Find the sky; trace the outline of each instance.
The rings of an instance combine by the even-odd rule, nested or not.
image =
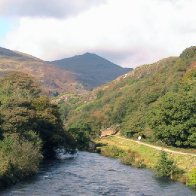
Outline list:
[[[95,53],[111,61],[124,67],[136,67],[140,65],[154,62],[162,58],[170,56],[178,56],[185,48],[196,45],[196,0],[0,0],[0,46],[30,54],[45,60],[54,60],[69,57],[88,52]]]

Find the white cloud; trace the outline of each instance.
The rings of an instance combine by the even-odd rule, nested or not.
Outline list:
[[[174,1],[168,0],[107,0],[107,3],[94,7],[83,12],[78,15],[64,19],[24,17],[20,19],[19,26],[7,35],[4,45],[9,48],[26,52],[44,59],[49,60],[70,56],[88,51],[97,53],[115,62],[124,66],[136,66],[145,63],[149,63],[169,55],[178,55],[185,48],[195,44],[196,38],[196,15],[195,10],[196,4],[196,0],[178,0]]]
[[[28,16],[35,17],[44,17],[61,18],[68,17],[68,16],[77,14],[89,8],[89,7],[101,4],[105,2],[105,0],[1,0],[0,3],[0,15],[6,16],[25,17],[30,17]]]

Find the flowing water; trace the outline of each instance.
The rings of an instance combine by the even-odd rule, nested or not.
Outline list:
[[[175,182],[157,179],[152,172],[146,169],[139,169],[123,165],[117,160],[104,157],[97,154],[85,152],[79,152],[77,158],[69,160],[55,161],[42,165],[39,174],[35,177],[27,181],[18,184],[6,190],[0,192],[0,195],[9,196],[81,196],[112,195],[119,196],[189,196],[196,195],[195,191],[188,188],[183,184]]]

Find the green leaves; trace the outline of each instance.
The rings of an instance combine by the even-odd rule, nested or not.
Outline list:
[[[86,123],[84,123],[80,121],[79,121],[74,124],[72,124],[68,130],[68,131],[74,138],[77,143],[77,148],[82,149],[88,149],[90,139],[91,131],[92,131],[90,126]]]
[[[195,147],[195,143],[193,141],[195,137],[196,128],[196,121],[195,123],[196,115],[196,102],[195,98],[189,95],[185,95],[177,93],[169,93],[160,99],[158,104],[153,109],[150,113],[149,120],[149,124],[154,131],[156,138],[161,140],[167,144],[180,147]]]
[[[194,168],[188,173],[187,180],[187,185],[191,186],[196,187],[196,168]]]
[[[161,60],[156,63],[139,67],[125,77],[121,77],[106,85],[94,90],[88,95],[83,96],[78,103],[70,101],[69,98],[66,102],[67,108],[61,109],[62,117],[66,119],[68,129],[72,127],[70,126],[79,122],[87,123],[91,128],[91,135],[97,136],[102,128],[107,128],[113,126],[111,125],[119,124],[121,134],[130,137],[136,137],[139,135],[151,142],[156,142],[159,140],[169,145],[180,147],[196,147],[195,131],[196,132],[195,126],[196,112],[195,100],[196,94],[196,71],[195,67],[196,57],[196,47],[191,47],[185,50],[184,50],[180,57],[171,57]]]
[[[68,134],[65,133],[58,109],[56,105],[51,104],[49,98],[45,96],[40,96],[38,87],[34,81],[25,74],[16,73],[6,77],[1,81],[0,86],[0,98],[1,102],[0,109],[0,124],[1,132],[5,137],[5,135],[17,133],[21,137],[28,139],[26,140],[37,142],[32,135],[33,133],[38,134],[42,142],[42,152],[46,157],[54,154],[55,149],[60,147],[65,148],[75,148],[71,144],[72,142],[69,143],[69,139]]]
[[[0,99],[2,103],[10,102],[11,98],[22,99],[22,98],[29,99],[39,96],[40,90],[37,83],[35,82],[33,78],[30,77],[26,74],[25,74],[17,72],[8,75],[0,81]]]
[[[0,167],[0,185],[2,182],[2,178],[4,183],[8,184],[9,183],[14,183],[18,181],[20,179],[26,176],[31,175],[36,172],[37,172],[39,164],[43,157],[41,154],[40,150],[41,146],[40,140],[38,136],[34,134],[34,138],[37,142],[27,140],[23,138],[22,138],[17,134],[12,134],[5,137],[4,140],[0,141],[0,160],[1,158]]]
[[[192,58],[196,56],[196,46],[192,46],[192,47],[187,48],[181,53],[180,57],[186,59]]]
[[[26,75],[18,73],[16,73],[6,77],[0,81],[0,161],[0,186],[2,182],[6,183],[14,183],[26,176],[30,175],[37,172],[39,164],[43,157],[46,158],[55,156],[56,148],[63,148],[66,150],[70,150],[75,149],[75,144],[72,137],[64,131],[63,126],[57,106],[50,103],[49,98],[40,95],[38,86],[33,80]]]
[[[160,177],[168,177],[172,179],[173,179],[173,176],[181,172],[182,172],[176,165],[174,161],[168,158],[168,156],[166,152],[162,152],[159,160],[155,168],[157,176]]]

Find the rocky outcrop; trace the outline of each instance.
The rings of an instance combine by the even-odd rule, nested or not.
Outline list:
[[[117,127],[109,127],[109,128],[101,130],[100,138],[101,137],[102,139],[102,137],[106,137],[112,135],[114,135],[118,133],[118,131]]]

